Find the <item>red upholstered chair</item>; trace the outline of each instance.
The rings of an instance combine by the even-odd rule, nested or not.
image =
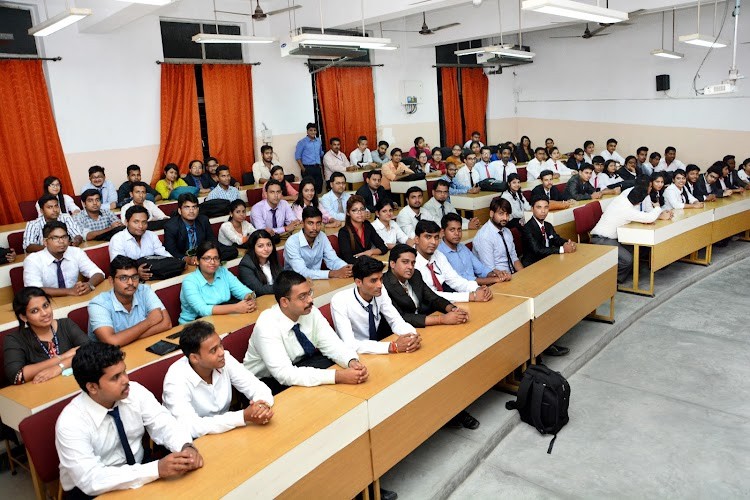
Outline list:
[[[519,178],[520,182],[526,182],[528,179],[527,168],[524,166],[520,167],[517,167],[517,171]]]
[[[263,188],[248,189],[247,191],[248,205],[248,209],[254,205],[262,200],[262,192]]]
[[[23,266],[16,266],[11,269],[9,273],[11,284],[12,290],[14,294],[16,293],[24,287],[23,278]]]
[[[240,266],[237,265],[227,268],[229,272],[231,272],[234,276],[239,277],[239,267]]]
[[[163,230],[158,233],[158,238],[162,243],[163,245],[164,241],[164,237],[165,238]]]
[[[172,325],[173,327],[177,325],[181,309],[180,297],[181,287],[181,282],[173,285],[155,290],[156,295],[161,300],[170,316]]]
[[[601,204],[598,200],[594,202],[590,203],[591,207],[592,215],[594,219],[593,222],[594,226],[598,223],[600,219],[603,214],[603,210],[602,209]]]
[[[517,255],[519,260],[523,254],[523,247],[521,233],[517,228],[512,228],[510,233],[512,233]]]
[[[332,235],[328,235],[329,242],[330,242],[332,247],[338,255],[339,249],[338,239],[337,235],[331,234]]]
[[[73,310],[68,313],[68,318],[77,324],[84,332],[88,332],[88,321],[89,317],[88,310],[86,306]]]
[[[0,345],[4,345],[5,337],[8,335],[18,330],[18,325],[16,325],[11,328],[7,330],[0,332]],[[5,369],[0,370],[0,388],[6,387],[12,383],[12,381],[6,379],[5,374]],[[4,350],[0,348],[0,366],[4,368]]]
[[[38,214],[36,207],[37,200],[32,200],[30,201],[23,201],[19,202],[19,208],[22,214],[23,219],[28,222],[37,218]]]
[[[177,208],[177,201],[173,201],[168,203],[159,204],[159,208],[163,213],[169,217],[170,217],[176,212]]]
[[[48,494],[46,485],[59,479],[59,460],[55,445],[55,424],[61,412],[75,396],[72,396],[24,419],[19,426],[19,430],[25,445],[30,465],[37,498],[42,500],[50,497],[62,499],[62,489],[60,485],[56,494]]]
[[[11,233],[7,236],[9,247],[15,249],[16,253],[20,255],[24,253],[23,246],[23,235],[24,231],[17,232]]]
[[[525,198],[526,198],[527,202],[531,203],[531,190],[523,190],[522,193]]]
[[[466,246],[469,250],[473,250],[473,241],[470,241],[465,244]]]
[[[218,235],[220,227],[223,223],[224,222],[214,222],[216,223],[212,223],[211,226],[212,231],[217,238],[218,238]]]
[[[240,362],[242,362],[245,356],[248,346],[250,336],[251,337],[255,324],[251,324],[227,335],[222,342],[225,349],[230,352],[232,356]]]
[[[327,303],[319,308],[319,309],[321,313],[326,319],[331,326],[333,328],[334,328],[334,324],[332,316],[330,303]]]
[[[590,232],[595,226],[601,216],[601,204],[597,201],[595,201],[574,209],[573,213],[575,225],[579,243],[585,240],[584,242],[589,241],[590,237]]]
[[[104,273],[105,277],[109,277],[110,261],[109,250],[109,246],[110,245],[106,244],[101,246],[90,248],[86,248],[85,251],[88,256]]]
[[[568,184],[563,182],[563,183],[556,184],[555,186],[561,194],[564,194],[566,190],[567,185]]]
[[[277,249],[277,257],[279,265],[280,266],[283,268],[285,262],[284,259],[284,252],[283,248],[279,248],[281,249]]]
[[[177,354],[142,367],[135,370],[129,374],[129,379],[139,383],[152,392],[158,401],[162,403],[163,384],[164,378],[169,367],[183,356],[182,351],[176,351]]]

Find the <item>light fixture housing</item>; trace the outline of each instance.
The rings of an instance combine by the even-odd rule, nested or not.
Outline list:
[[[533,52],[524,51],[512,48],[512,45],[493,45],[495,46],[490,46],[457,50],[453,52],[457,56],[461,56],[485,53],[489,53],[508,58],[529,60],[535,58],[535,53]]]
[[[598,6],[585,4],[571,0],[524,0],[522,4],[522,10],[532,11],[587,21],[603,23],[616,23],[628,20],[628,13]]]
[[[679,37],[679,41],[685,43],[698,46],[712,48],[722,48],[730,44],[728,41],[716,38],[715,36],[703,35],[699,33],[694,33],[687,35],[683,35]]]
[[[38,37],[46,36],[56,32],[92,14],[92,10],[87,8],[69,8],[59,14],[55,15],[40,23],[35,25],[28,29],[28,34]]]
[[[175,0],[120,0],[118,1],[127,2],[133,4],[141,4],[158,6],[162,6],[167,5],[173,2]]]
[[[678,52],[662,49],[656,49],[651,51],[651,55],[659,57],[667,58],[672,59],[682,59],[684,56],[684,54]]]
[[[192,37],[192,41],[196,43],[212,43],[235,44],[266,44],[275,42],[277,38],[269,37],[262,37],[226,34],[220,34],[198,33]]]
[[[390,38],[381,38],[354,36],[336,35],[307,33],[303,33],[293,37],[292,42],[302,45],[306,45],[354,47],[358,47],[363,49],[386,50],[395,50],[399,46],[393,45]]]

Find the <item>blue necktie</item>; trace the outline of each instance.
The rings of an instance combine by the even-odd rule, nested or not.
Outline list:
[[[375,320],[375,316],[373,310],[373,305],[371,302],[367,307],[369,323],[369,336],[370,340],[378,340],[377,335],[377,329]]]
[[[66,285],[63,272],[61,268],[62,260],[62,259],[58,260],[55,260],[54,263],[56,264],[57,268],[57,274],[58,288],[62,289],[66,289]]]
[[[187,227],[188,236],[189,242],[189,249],[194,249],[197,247],[197,243],[196,230],[194,225],[192,225]]]
[[[276,228],[277,227],[277,223],[276,214],[277,208],[272,208],[274,209],[270,209],[272,216],[272,228]]]
[[[303,349],[306,357],[310,357],[314,354],[316,349],[314,345],[310,341],[306,335],[302,332],[299,324],[295,324],[292,328],[298,341]]]
[[[136,462],[128,441],[120,415],[119,408],[120,407],[116,406],[106,413],[114,419],[114,421],[125,456],[128,465],[134,465]]]

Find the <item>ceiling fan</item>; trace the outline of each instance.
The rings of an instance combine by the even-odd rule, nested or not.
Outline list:
[[[560,39],[571,38],[577,38],[588,39],[599,36],[608,36],[608,33],[600,33],[612,24],[603,24],[599,27],[592,31],[590,30],[588,22],[586,24],[585,29],[582,35],[560,36],[551,36],[550,38]]]
[[[259,0],[256,0],[256,7],[253,13],[251,14],[240,12],[217,10],[216,12],[220,13],[245,16],[250,15],[253,20],[260,21],[266,19],[269,15],[274,15],[301,8],[301,5],[292,5],[292,6],[267,12],[264,12],[259,4]]]
[[[426,14],[427,13],[423,12],[423,23],[421,29],[417,31],[413,30],[381,30],[387,32],[415,32],[421,35],[431,35],[438,31],[449,28],[457,26],[461,24],[460,22],[451,23],[433,28],[429,28],[426,22]]]

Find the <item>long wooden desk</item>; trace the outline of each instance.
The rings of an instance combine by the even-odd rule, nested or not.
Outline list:
[[[614,297],[617,290],[617,248],[597,245],[579,244],[576,253],[552,255],[514,274],[511,281],[493,285],[492,289],[496,296],[500,294],[531,299],[531,356],[532,360],[585,317],[590,316],[595,319],[614,322]],[[605,317],[595,315],[597,307],[608,300],[610,301],[610,315]]]
[[[722,198],[710,203],[714,211],[714,221],[712,225],[711,242],[713,244],[739,233],[744,232],[743,241],[750,241],[750,193],[745,191],[741,194],[736,194],[726,198]],[[706,259],[710,262],[712,258],[712,247],[709,247],[709,252]]]

